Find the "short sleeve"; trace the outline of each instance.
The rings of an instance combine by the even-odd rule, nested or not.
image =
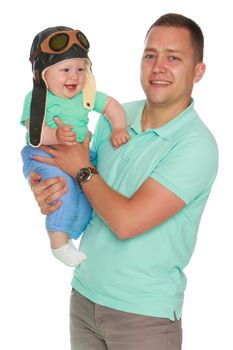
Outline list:
[[[198,138],[192,137],[187,140],[183,140],[175,145],[160,162],[151,175],[152,178],[159,182],[183,200],[187,204],[203,192],[210,190],[212,184],[217,174],[218,162],[218,152],[215,140],[210,138]]]
[[[25,125],[25,121],[29,119],[30,119],[30,110],[31,106],[32,92],[29,92],[26,97],[25,97],[23,110],[20,123],[23,125]]]
[[[102,113],[105,108],[107,101],[107,97],[109,97],[105,94],[101,92],[97,91],[96,94],[95,104],[93,109],[95,109],[93,110],[99,113]]]

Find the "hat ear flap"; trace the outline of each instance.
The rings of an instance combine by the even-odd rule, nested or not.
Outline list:
[[[42,129],[45,117],[46,102],[47,94],[47,87],[46,83],[44,79],[44,72],[42,72],[42,78],[37,77],[37,78],[34,77],[33,81],[33,85],[31,105],[30,110],[29,133],[29,139],[30,145],[34,147],[38,147],[41,145],[42,139]]]
[[[96,86],[95,79],[91,71],[90,64],[88,64],[86,68],[86,79],[84,87],[82,91],[83,93],[83,107],[89,110],[93,110],[95,104],[96,94]]]

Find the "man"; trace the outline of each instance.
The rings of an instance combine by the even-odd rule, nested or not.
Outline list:
[[[145,46],[141,62],[141,82],[147,100],[129,103],[124,106],[127,116],[131,140],[125,145],[116,150],[112,148],[109,138],[111,127],[103,116],[98,123],[92,145],[97,154],[97,165],[95,169],[89,159],[89,137],[81,144],[69,147],[59,147],[51,150],[47,147],[42,148],[47,151],[52,151],[53,159],[37,157],[37,159],[57,166],[76,178],[94,209],[93,217],[82,237],[80,248],[87,255],[87,259],[74,272],[72,283],[73,289],[71,297],[71,344],[73,350],[109,349],[116,350],[144,350],[159,349],[176,350],[181,349],[181,321],[183,298],[186,282],[183,270],[190,260],[195,245],[199,222],[217,172],[218,156],[217,147],[213,136],[198,116],[194,108],[191,96],[193,87],[204,75],[203,50],[204,43],[202,31],[196,23],[190,19],[178,14],[168,14],[159,18],[150,28],[146,36]],[[61,201],[52,206],[48,205],[65,193],[64,181],[57,178],[39,182],[39,175],[32,174],[31,183],[38,202],[43,213],[48,214],[60,206]]]

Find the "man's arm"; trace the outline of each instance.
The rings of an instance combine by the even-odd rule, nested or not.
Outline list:
[[[106,223],[115,233],[122,240],[130,238],[140,234],[160,224],[174,215],[185,206],[185,203],[173,193],[154,179],[150,178],[137,190],[130,199],[120,194],[107,185],[99,175],[94,175],[91,180],[83,185],[83,190],[89,201],[93,207]],[[36,180],[36,175],[32,173],[30,181],[32,188],[39,206],[40,206],[42,213],[47,214],[51,213],[60,207],[61,202],[57,202],[53,207],[49,205],[66,192],[65,183],[61,178],[52,178],[39,183]]]
[[[127,198],[109,187],[99,175],[94,175],[91,180],[83,185],[83,190],[91,204],[96,211],[120,239],[126,239],[142,233],[154,227],[159,225],[183,208],[186,204],[179,197],[155,180],[150,178],[135,192],[131,198]],[[58,145],[57,150],[52,150],[53,158],[48,158],[36,157],[37,160],[57,166],[72,176],[75,177],[79,169],[90,166],[93,167],[89,158],[89,140],[87,137],[82,144],[77,143],[76,145],[68,147]],[[51,185],[47,187],[42,183],[34,187],[34,191],[36,198],[40,197],[40,201],[38,201],[42,211],[47,214],[53,211],[45,201],[51,203],[57,195]],[[53,185],[58,187],[56,180]],[[46,151],[47,147],[41,147]]]
[[[150,178],[137,190],[131,198],[128,198],[115,191],[104,182],[100,176],[94,175],[91,180],[83,185],[83,190],[91,204],[96,211],[111,228],[120,239],[127,239],[140,234],[152,228],[157,226],[174,215],[185,206],[185,203],[173,193],[154,179]]]

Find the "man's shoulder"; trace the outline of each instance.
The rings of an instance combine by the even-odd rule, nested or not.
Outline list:
[[[127,124],[130,124],[135,119],[137,115],[143,111],[145,104],[145,100],[135,100],[137,101],[126,102],[128,103],[123,103],[122,105],[124,109],[126,114]]]
[[[145,104],[145,100],[138,100],[136,101],[135,101],[123,103],[121,105],[123,108],[125,112],[127,120],[127,124],[131,124],[129,123],[133,121],[131,120],[136,118],[134,117],[141,111],[139,110],[143,110]],[[98,129],[101,125],[102,128],[104,125],[110,127],[110,124],[108,120],[102,115],[101,115],[97,124]]]
[[[128,102],[122,104],[123,107],[126,113],[130,113],[134,111],[138,111],[139,108],[144,107],[145,103],[145,100],[138,100],[134,101]]]
[[[197,144],[202,145],[203,149],[210,148],[211,150],[215,149],[218,154],[218,149],[216,140],[212,132],[202,120],[199,116],[192,125],[192,126],[189,131],[185,136],[184,134],[184,139],[188,139],[195,144],[195,148]]]

